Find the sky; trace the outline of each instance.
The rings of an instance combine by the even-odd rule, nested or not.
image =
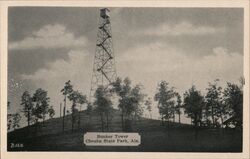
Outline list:
[[[156,92],[157,85],[160,81],[165,80],[181,95],[194,84],[204,95],[209,82],[213,82],[216,79],[220,79],[220,85],[225,86],[226,82],[230,82],[237,83],[239,79],[243,74],[243,9],[239,8],[110,8],[110,13],[113,43],[116,65],[117,75],[122,78],[129,77],[134,85],[139,83],[143,85],[143,92],[152,98]],[[73,87],[88,96],[90,92],[90,85],[95,51],[100,8],[74,7],[9,7],[8,12],[8,99],[11,103],[11,107],[8,111],[12,113],[19,112],[22,108],[20,100],[22,93],[26,90],[33,94],[37,88],[42,88],[47,91],[50,98],[50,103],[56,111],[56,117],[59,116],[60,103],[63,103],[63,97],[60,91],[67,80],[71,80]],[[159,115],[155,101],[153,104],[153,117],[158,119]],[[183,122],[191,122],[183,114],[182,116]],[[22,122],[22,126],[26,125],[24,116]]]

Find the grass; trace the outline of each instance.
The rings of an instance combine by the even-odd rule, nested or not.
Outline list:
[[[199,130],[197,139],[195,139],[193,126],[185,124],[170,123],[168,127],[164,126],[161,126],[161,121],[142,118],[141,120],[133,124],[133,131],[138,132],[141,136],[141,144],[135,147],[109,146],[104,147],[92,146],[87,146],[83,145],[83,134],[86,132],[95,132],[101,130],[100,117],[96,115],[92,116],[91,123],[88,123],[89,119],[88,115],[83,111],[81,114],[81,125],[79,130],[76,122],[74,132],[71,131],[71,115],[65,117],[65,131],[62,133],[62,119],[58,118],[50,119],[46,121],[44,126],[40,126],[37,132],[34,125],[30,127],[28,132],[27,126],[9,133],[8,134],[8,151],[122,151],[145,152],[242,152],[242,130],[204,129]],[[120,111],[114,110],[113,117],[111,124],[110,132],[121,132]],[[14,144],[23,144],[23,147],[10,147]]]

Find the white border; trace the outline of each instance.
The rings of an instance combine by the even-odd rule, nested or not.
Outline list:
[[[108,1],[92,1],[87,1],[4,1],[0,2],[0,18],[1,22],[0,28],[1,34],[0,45],[1,53],[0,51],[1,81],[1,99],[1,156],[5,159],[12,159],[21,158],[30,159],[37,158],[35,159],[54,158],[58,157],[61,159],[69,158],[73,159],[80,158],[107,158],[111,159],[118,158],[141,158],[148,159],[169,157],[170,158],[178,158],[183,159],[190,158],[194,159],[207,158],[226,158],[249,159],[249,88],[249,1],[247,0],[209,0],[192,0],[187,1],[181,0],[176,1],[172,0],[166,1],[116,1]],[[149,152],[145,153],[139,152],[7,152],[7,130],[6,126],[7,120],[7,71],[7,34],[8,30],[7,25],[7,6],[61,6],[68,7],[66,6],[75,7],[145,7],[211,7],[216,8],[221,7],[238,8],[244,8],[244,75],[245,79],[244,98],[244,110],[243,121],[244,125],[243,136],[243,153],[172,153],[168,152],[164,153],[153,153]]]

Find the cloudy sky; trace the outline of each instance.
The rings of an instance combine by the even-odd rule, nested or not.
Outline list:
[[[181,94],[193,84],[205,94],[208,83],[218,78],[220,79],[220,85],[225,85],[226,81],[236,83],[243,74],[243,9],[228,8],[111,8],[111,22],[116,63],[117,75],[123,78],[128,76],[134,84],[140,83],[144,85],[144,92],[148,94],[151,98],[156,91],[157,83],[162,80],[165,80]],[[22,94],[26,89],[32,93],[38,88],[42,88],[47,90],[52,104],[56,110],[56,116],[59,116],[59,106],[62,101],[63,97],[60,92],[64,85],[65,81],[71,79],[74,88],[89,96],[91,78],[95,49],[99,15],[99,8],[25,7],[10,7],[8,13],[8,82],[9,86],[8,93],[8,99],[11,103],[12,107],[10,111],[15,112],[21,109],[20,100]],[[157,109],[153,109],[153,115],[156,119],[158,115]]]

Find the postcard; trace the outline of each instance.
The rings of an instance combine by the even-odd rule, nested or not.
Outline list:
[[[217,1],[205,1],[54,1],[2,1],[1,6],[1,158],[100,158],[105,156],[109,158],[218,158],[249,158],[249,1]]]

